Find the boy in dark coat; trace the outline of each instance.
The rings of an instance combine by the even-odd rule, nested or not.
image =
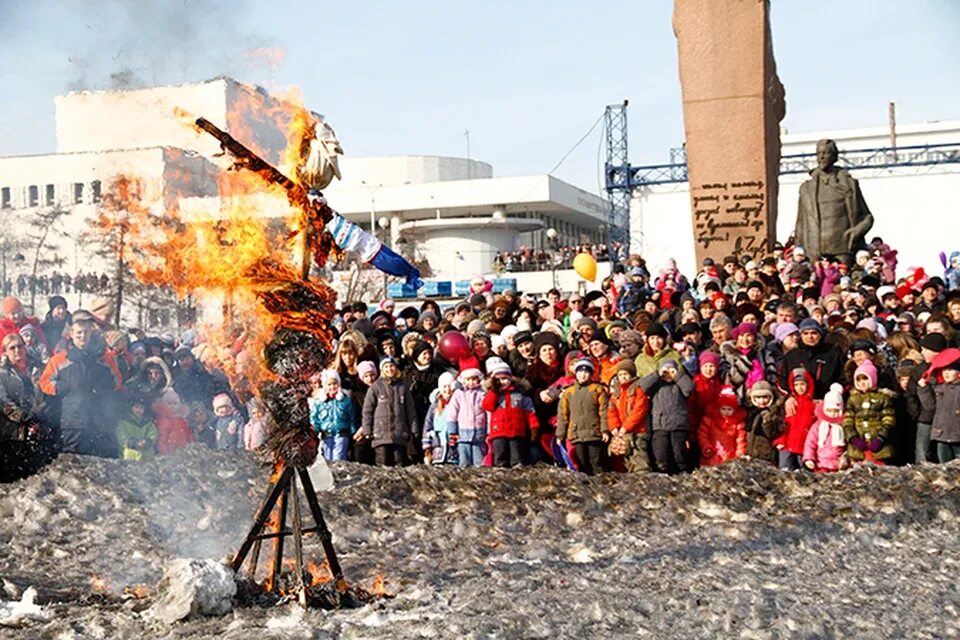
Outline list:
[[[648,374],[641,379],[639,384],[651,400],[651,427],[654,462],[658,471],[668,473],[674,469],[684,473],[688,468],[686,445],[689,428],[688,400],[694,389],[694,383],[675,360],[669,358],[661,361],[657,371]]]
[[[400,375],[396,362],[392,357],[381,359],[380,368],[381,377],[370,387],[364,400],[361,431],[364,437],[371,440],[375,455],[376,464],[380,466],[403,466],[407,464],[407,447],[415,430],[418,418],[413,397]]]
[[[778,464],[778,453],[773,441],[781,435],[784,425],[782,403],[776,400],[776,392],[771,384],[765,381],[758,381],[750,390],[748,394],[751,405],[747,410],[747,420],[746,424],[747,438],[747,456],[776,465]]]

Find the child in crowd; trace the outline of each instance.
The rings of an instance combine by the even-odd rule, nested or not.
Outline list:
[[[391,357],[384,357],[380,363],[380,378],[369,388],[364,401],[361,432],[364,438],[369,440],[374,450],[375,463],[380,466],[405,466],[408,462],[406,448],[416,427],[417,417],[415,402],[409,389],[402,379],[396,360]]]
[[[650,470],[649,447],[649,435],[647,426],[650,404],[649,399],[643,389],[637,384],[635,364],[632,359],[623,359],[616,366],[616,378],[617,384],[609,402],[608,415],[608,426],[614,440],[621,438],[625,440],[626,450],[619,453],[612,451],[614,445],[611,443],[612,468],[619,471],[624,470],[631,472],[646,472]]]
[[[486,453],[487,425],[488,417],[483,408],[483,400],[485,392],[481,387],[483,380],[482,372],[474,367],[461,371],[459,378],[461,387],[453,391],[449,405],[446,409],[446,419],[449,424],[450,433],[456,437],[459,466],[463,468],[474,466],[482,466]],[[493,366],[487,368],[496,368],[496,361]]]
[[[701,454],[701,466],[714,466],[745,455],[747,449],[746,426],[746,413],[739,405],[736,393],[731,385],[726,385],[721,390],[715,402],[709,406],[698,430],[698,436]]]
[[[746,427],[746,455],[752,458],[768,462],[773,465],[778,465],[777,450],[773,443],[781,434],[784,428],[784,419],[782,407],[782,403],[776,401],[776,390],[769,382],[759,381],[750,390],[748,395],[751,405],[747,410]]]
[[[262,402],[254,397],[248,403],[248,413],[250,417],[243,430],[243,448],[247,450],[254,450],[260,447],[264,442],[271,431],[273,426],[272,419]]]
[[[522,465],[527,459],[530,440],[536,440],[539,429],[539,425],[532,400],[517,389],[509,367],[506,363],[498,363],[489,369],[490,379],[490,388],[483,397],[482,407],[489,415],[488,439],[492,450],[494,467],[514,467]]]
[[[931,364],[931,369],[918,382],[920,400],[924,408],[934,412],[931,433],[931,440],[936,443],[937,456],[940,463],[947,463],[960,457],[960,349],[950,348],[942,352]]]
[[[893,445],[890,437],[895,426],[895,417],[892,400],[889,395],[876,389],[878,373],[872,361],[866,360],[856,368],[854,375],[854,390],[850,393],[844,418],[844,432],[847,443],[847,453],[852,464],[870,462],[883,465],[893,456]]]
[[[121,458],[125,460],[147,461],[155,458],[156,445],[159,434],[156,424],[149,413],[146,400],[141,396],[135,395],[130,398],[126,415],[119,420],[117,428],[117,441],[121,451]]]
[[[805,368],[796,368],[789,373],[788,384],[790,392],[787,402],[790,406],[786,410],[783,433],[773,442],[778,451],[778,465],[781,470],[796,470],[801,468],[802,459],[807,433],[815,420],[815,405],[813,397],[814,387],[812,378]]]
[[[430,404],[424,422],[422,441],[424,463],[429,464],[454,464],[458,463],[456,435],[447,416],[447,411],[455,392],[456,379],[452,373],[444,372],[438,378],[438,388],[433,391],[430,396]]]
[[[242,417],[234,405],[231,397],[224,392],[213,397],[214,418],[212,423],[215,436],[215,449],[220,450],[236,450],[241,444],[240,438],[243,425]]]
[[[714,405],[723,385],[719,377],[720,358],[717,353],[710,351],[705,351],[699,355],[699,372],[693,377],[694,389],[688,402],[688,407],[690,414],[690,424],[692,431],[690,435],[692,445],[696,445],[698,438],[697,430],[703,419],[708,407]],[[694,459],[699,460],[699,452],[693,451],[696,455]]]
[[[212,424],[212,414],[210,409],[205,402],[194,402],[189,405],[188,423],[190,428],[194,435],[196,441],[204,444],[211,449],[215,448],[215,434]]]
[[[366,395],[369,389],[378,378],[377,366],[373,361],[363,360],[356,365],[357,374],[359,379],[355,389],[351,390],[351,396],[354,402],[355,413],[358,418],[362,415],[362,409]],[[374,454],[369,440],[364,439],[362,431],[358,429],[353,437],[351,459],[364,464],[374,464]]]
[[[686,449],[689,425],[688,399],[694,391],[693,381],[684,371],[674,359],[667,358],[661,361],[657,369],[640,379],[639,384],[651,400],[651,418],[652,446],[654,462],[658,471],[665,473],[676,471],[683,472],[688,469],[688,465]]]
[[[167,389],[152,403],[151,408],[155,417],[158,430],[157,451],[158,455],[166,455],[196,440],[186,418],[189,410],[175,390],[171,387]]]
[[[607,419],[609,397],[606,388],[602,383],[593,381],[595,366],[590,359],[582,359],[574,363],[575,384],[563,391],[558,410],[557,440],[562,443],[569,440],[573,442],[580,470],[588,475],[606,470],[605,453],[605,443],[609,441],[610,436]]]
[[[322,395],[316,399],[310,416],[311,424],[321,441],[323,457],[327,460],[344,461],[348,459],[349,442],[357,427],[353,400],[341,389],[340,377],[335,369],[326,369],[321,372]]]
[[[846,455],[847,447],[844,435],[843,390],[840,384],[834,382],[822,402],[817,404],[815,409],[817,420],[808,432],[804,449],[803,464],[808,470],[822,472],[835,472],[846,468],[850,464]]]

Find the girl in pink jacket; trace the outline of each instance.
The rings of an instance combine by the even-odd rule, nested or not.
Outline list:
[[[805,441],[803,463],[808,470],[821,472],[835,472],[848,467],[849,463],[846,454],[847,449],[843,428],[843,407],[842,386],[834,382],[822,402],[815,407],[816,422],[810,427]]]

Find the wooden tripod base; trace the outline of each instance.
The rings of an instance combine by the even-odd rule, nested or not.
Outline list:
[[[307,585],[303,582],[306,571],[303,555],[303,533],[318,533],[338,594],[346,593],[347,585],[332,543],[332,537],[327,527],[311,480],[307,469],[302,467],[291,467],[281,462],[280,474],[271,485],[265,498],[255,517],[253,526],[231,562],[231,566],[235,573],[239,571],[251,550],[253,551],[250,575],[255,578],[262,540],[274,540],[274,555],[266,590],[276,593],[281,577],[285,537],[292,536],[295,564],[295,587],[300,605],[307,608]],[[298,477],[314,520],[314,527],[303,528],[297,485]],[[278,506],[278,519],[274,531],[264,531],[265,526],[275,506]],[[287,507],[292,502],[292,525],[287,529]]]

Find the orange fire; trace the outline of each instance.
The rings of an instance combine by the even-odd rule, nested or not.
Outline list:
[[[167,169],[161,194],[152,192],[157,188],[134,176],[115,176],[106,190],[88,239],[96,239],[131,269],[142,284],[170,288],[182,298],[188,295],[211,302],[219,301],[224,318],[198,327],[213,349],[208,351],[234,383],[244,380],[253,389],[274,376],[263,363],[262,350],[278,327],[309,331],[330,347],[330,332],[325,310],[333,307],[336,295],[322,282],[300,283],[297,266],[302,248],[298,231],[305,226],[306,216],[300,209],[291,207],[284,190],[279,185],[268,185],[253,172],[227,169],[233,159],[226,157],[218,159],[190,159]],[[231,134],[295,181],[301,179],[298,170],[308,151],[305,141],[312,136],[317,120],[303,105],[297,90],[275,99],[255,89],[243,86],[228,109],[227,127]],[[278,313],[278,300],[293,287],[303,287],[296,292],[306,294],[316,304],[300,312]],[[286,141],[264,140],[259,128],[286,131]],[[192,127],[193,116],[180,108],[173,116]]]
[[[91,588],[91,592],[99,594],[105,594],[110,592],[109,584],[107,580],[97,575],[93,575],[90,580]]]
[[[387,580],[379,574],[374,577],[370,592],[377,597],[393,597],[394,594],[390,593],[386,588]]]
[[[320,564],[318,564],[313,561],[308,561],[307,566],[307,570],[310,580],[309,586],[315,586],[331,582],[333,580],[333,576],[330,570],[328,561],[326,559]]]

